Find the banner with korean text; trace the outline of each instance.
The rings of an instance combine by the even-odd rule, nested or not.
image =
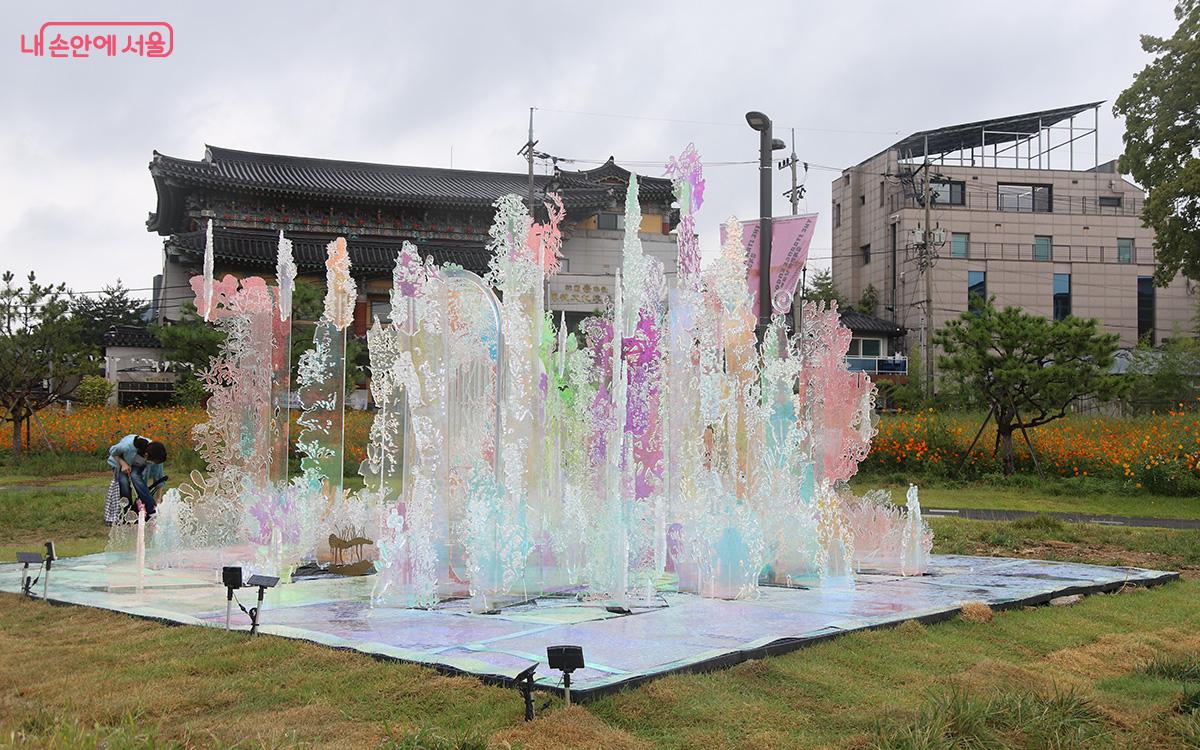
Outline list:
[[[807,260],[810,245],[816,226],[818,213],[772,218],[772,245],[770,267],[772,298],[778,300],[784,293],[790,297],[794,295]],[[748,260],[748,286],[754,298],[754,315],[759,316],[759,283],[760,223],[758,219],[741,222],[743,244],[746,248]],[[721,227],[721,242],[725,241],[725,229]]]

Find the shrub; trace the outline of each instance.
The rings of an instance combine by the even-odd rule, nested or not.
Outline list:
[[[202,405],[207,395],[203,383],[193,376],[186,375],[177,380],[173,402],[178,406],[198,406]]]
[[[114,390],[114,385],[105,378],[100,376],[91,375],[83,378],[74,393],[75,399],[84,406],[103,406],[107,404]]]

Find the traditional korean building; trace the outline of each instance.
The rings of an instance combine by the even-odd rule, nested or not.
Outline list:
[[[482,275],[491,256],[487,248],[495,201],[506,194],[528,195],[528,173],[491,172],[355,162],[259,153],[209,146],[198,161],[155,153],[148,167],[157,192],[157,206],[147,219],[147,229],[164,237],[161,275],[155,278],[154,315],[160,324],[179,319],[182,305],[194,299],[188,279],[201,272],[207,220],[213,220],[215,274],[257,275],[273,281],[279,230],[293,242],[293,254],[301,277],[324,285],[325,246],[337,236],[346,236],[359,292],[353,332],[362,337],[373,318],[388,319],[392,269],[401,244],[407,239],[438,264],[450,262]],[[620,265],[624,231],[624,204],[631,173],[610,160],[594,169],[534,176],[538,219],[546,219],[541,205],[547,191],[559,194],[564,204],[562,271],[549,282],[548,307],[566,314],[570,325],[606,307],[613,293],[613,274]],[[162,345],[145,329],[121,328],[106,336],[106,375],[118,386],[113,397],[123,403],[154,402],[171,397],[174,377],[164,366]],[[662,261],[669,282],[674,278],[677,251],[672,231],[678,219],[669,179],[638,176],[643,250]]]
[[[273,277],[279,230],[294,242],[294,257],[301,275],[323,283],[325,245],[336,236],[346,236],[360,293],[354,331],[362,336],[374,314],[386,320],[392,269],[402,241],[410,240],[437,263],[453,262],[482,275],[491,255],[486,248],[495,200],[506,194],[528,195],[528,174],[378,164],[258,153],[209,146],[199,161],[155,153],[149,167],[157,192],[157,207],[146,222],[148,230],[164,236],[163,266],[156,313],[159,321],[177,320],[181,305],[193,298],[187,280],[201,269],[207,220],[213,220],[215,273]],[[624,200],[631,173],[610,160],[595,169],[534,176],[538,207],[547,190],[561,195],[565,210],[562,273],[550,282],[548,306],[576,320],[603,308],[611,297],[614,271],[619,267],[624,229]],[[662,178],[638,176],[642,213],[641,232],[645,251],[663,261],[669,280],[675,273],[676,246],[672,230],[677,218],[670,181]]]

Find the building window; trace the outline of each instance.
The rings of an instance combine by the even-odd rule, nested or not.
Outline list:
[[[879,206],[885,206],[885,181],[881,180],[879,184]]]
[[[998,184],[998,210],[1002,211],[1023,212],[1052,212],[1052,186],[1048,185],[1013,184]]]
[[[860,197],[860,205],[865,206],[866,198],[865,194],[861,194]]]
[[[1033,247],[1033,259],[1036,261],[1048,261],[1052,259],[1052,237],[1048,236],[1035,236]]]
[[[608,230],[613,231],[625,229],[625,218],[623,214],[611,213],[601,213],[597,215],[597,228],[601,230]]]
[[[933,203],[943,205],[965,205],[965,181],[938,181],[931,181],[930,187]]]
[[[1134,253],[1134,240],[1131,238],[1117,238],[1117,263],[1128,264],[1133,263]]]
[[[868,244],[861,246],[862,260],[864,265],[871,263],[871,247],[869,243]]]
[[[882,345],[882,339],[874,338],[856,338],[851,339],[848,351],[847,356],[852,357],[858,357],[877,358],[882,357],[883,346]]]
[[[1054,273],[1053,278],[1053,296],[1052,301],[1053,319],[1057,321],[1065,319],[1071,314],[1071,275],[1067,273]]]
[[[967,289],[968,297],[968,311],[977,312],[985,305],[987,299],[986,278],[986,272],[980,271],[968,271],[968,285]]]
[[[1139,341],[1145,341],[1151,345],[1155,345],[1155,290],[1152,276],[1138,276],[1137,281],[1137,327]]]
[[[834,203],[833,208],[833,222],[835,228],[840,227],[841,223],[841,210],[840,203]]]
[[[1119,196],[1099,196],[1097,199],[1098,206],[1102,207],[1121,208],[1123,201],[1123,196],[1117,195]]]
[[[969,258],[969,233],[951,233],[951,239],[950,258]]]

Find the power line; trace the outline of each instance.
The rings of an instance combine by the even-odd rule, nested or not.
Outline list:
[[[697,120],[617,113],[608,113],[546,108],[536,107],[538,111],[596,117],[665,122],[681,124],[747,128],[746,122],[713,121]],[[787,128],[793,127],[797,130],[812,132],[821,132],[847,134],[898,135],[900,131],[886,131],[808,127],[777,122],[776,125]]]
[[[543,158],[543,161],[549,161],[566,163],[599,164],[607,163],[608,159],[594,159],[574,157],[566,157],[551,156]],[[613,157],[614,161],[624,165],[645,166],[665,166],[665,160],[643,160],[619,159]],[[703,161],[704,168],[720,166],[735,166],[757,164],[756,160]]]

